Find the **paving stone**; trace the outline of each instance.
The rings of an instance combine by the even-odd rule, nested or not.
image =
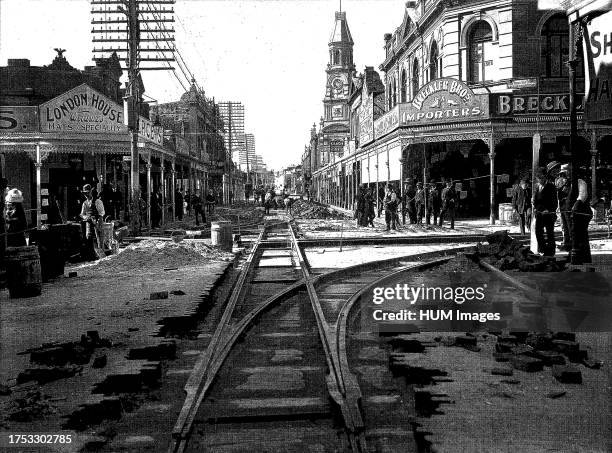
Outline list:
[[[102,354],[95,357],[92,364],[92,368],[102,368],[106,366],[107,362],[107,356],[106,354]]]
[[[558,351],[562,353],[566,354],[578,351],[579,345],[577,342],[568,340],[560,340],[556,339],[558,340],[553,340],[553,348]]]
[[[533,351],[530,355],[543,361],[545,366],[551,366],[556,364],[560,365],[564,365],[566,362],[565,357],[561,354],[557,352],[553,351]]]
[[[492,375],[508,376],[512,376],[513,374],[513,370],[510,368],[494,368],[490,370]]]
[[[569,365],[553,365],[552,369],[552,373],[556,380],[563,383],[569,383],[582,384],[582,376],[581,371],[577,368],[573,366]]]
[[[155,300],[168,299],[169,294],[168,291],[159,291],[161,292],[156,292],[150,293],[150,300]]]
[[[542,371],[544,365],[542,360],[530,357],[523,355],[518,355],[513,357],[510,361],[514,368],[522,371],[531,372]]]
[[[494,352],[493,355],[494,359],[498,362],[508,362],[513,356],[514,358],[514,354],[507,352],[502,352],[504,353],[498,352]]]
[[[591,358],[586,358],[582,363],[588,368],[593,369],[597,369],[601,368],[602,362],[599,360]]]

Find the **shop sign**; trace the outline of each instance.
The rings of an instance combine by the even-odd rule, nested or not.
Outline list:
[[[589,122],[612,124],[612,29],[609,24],[612,19],[612,11],[594,18],[584,26],[583,36],[587,37],[583,41],[585,60],[585,82],[586,92],[585,96],[584,119]]]
[[[163,128],[160,126],[155,126],[151,121],[146,119],[142,117],[139,117],[139,136],[144,139],[155,143],[162,147],[163,143]]]
[[[529,95],[499,94],[491,94],[491,106],[492,116],[500,117],[517,115],[558,114],[569,115],[569,94],[551,94]],[[582,96],[577,94],[576,97],[576,104],[578,113],[582,111]]]
[[[521,89],[536,88],[538,84],[538,78],[523,78],[521,79],[514,79],[508,82],[507,83],[507,89]]]
[[[41,132],[62,132],[92,134],[106,133],[121,134],[127,134],[127,128],[123,123],[123,108],[110,99],[85,84],[83,84],[45,103],[40,106]]]
[[[398,105],[381,117],[374,122],[374,132],[375,140],[383,136],[396,129],[399,125],[399,105]]]
[[[369,95],[365,99],[359,109],[359,138],[360,146],[364,146],[365,144],[369,143],[374,140],[373,131],[373,96]]]
[[[400,104],[400,125],[405,126],[435,123],[444,123],[477,120],[481,120],[488,117],[489,108],[486,95],[475,95],[467,85],[461,81],[448,78],[441,78],[430,82],[421,88],[411,103]]]
[[[4,106],[0,108],[0,133],[19,133],[36,132],[39,130],[38,121],[38,107],[34,106]]]

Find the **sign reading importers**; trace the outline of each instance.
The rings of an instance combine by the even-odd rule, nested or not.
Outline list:
[[[471,89],[463,82],[455,79],[444,78],[434,80],[423,86],[415,96],[411,103],[400,104],[400,125],[407,126],[419,124],[457,122],[479,120],[488,117],[488,104],[486,96],[475,95]]]

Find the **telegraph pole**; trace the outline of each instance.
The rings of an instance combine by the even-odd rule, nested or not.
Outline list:
[[[123,64],[121,68],[127,70],[128,80],[124,101],[124,122],[128,129],[130,137],[130,219],[133,234],[138,234],[140,226],[139,142],[139,116],[142,93],[140,71],[145,70],[175,70],[169,63],[174,61],[175,48],[172,44],[174,29],[166,26],[174,21],[174,0],[91,0],[93,18],[92,23],[93,44],[102,46],[93,49],[94,61],[104,59],[115,53]],[[165,63],[165,66],[146,66],[146,62]],[[151,56],[152,52],[158,56]],[[146,42],[146,46],[140,45]]]

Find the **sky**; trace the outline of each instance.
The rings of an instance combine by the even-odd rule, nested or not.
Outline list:
[[[334,24],[334,12],[339,9],[339,0],[176,0],[176,43],[190,70],[208,97],[213,97],[218,101],[241,101],[246,107],[246,132],[255,134],[257,153],[262,155],[269,168],[278,169],[299,163],[313,123],[318,123],[323,111],[322,101],[325,91],[325,70],[328,59],[328,43]],[[5,65],[8,58],[28,58],[34,66],[50,64],[55,55],[54,47],[67,49],[64,55],[71,65],[79,69],[92,64],[91,19],[89,0],[0,0],[0,65]],[[378,67],[384,59],[383,36],[400,26],[404,15],[405,0],[343,0],[342,4],[355,44],[354,59],[358,73],[366,66]],[[184,90],[171,72],[148,71],[143,74],[146,95],[162,103],[177,100]]]

